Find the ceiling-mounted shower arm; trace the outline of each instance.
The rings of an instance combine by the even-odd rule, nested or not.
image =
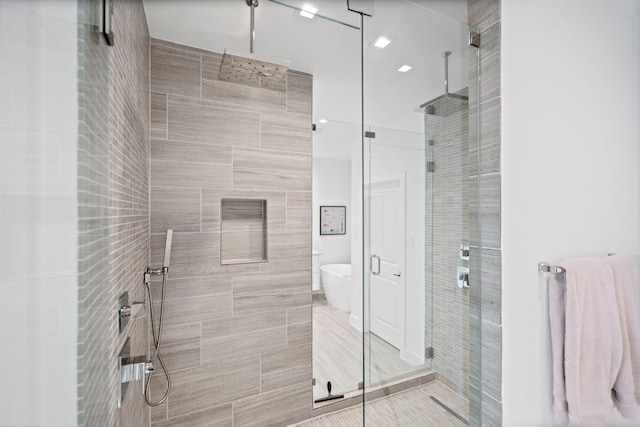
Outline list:
[[[250,7],[251,11],[250,16],[250,54],[254,54],[255,27],[255,9],[259,4],[259,0],[246,0],[246,4]]]
[[[447,96],[449,95],[449,91],[448,84],[449,84],[448,79],[448,58],[451,54],[453,52],[449,51],[446,51],[442,53],[442,57],[444,58],[444,89],[445,87],[444,95]]]

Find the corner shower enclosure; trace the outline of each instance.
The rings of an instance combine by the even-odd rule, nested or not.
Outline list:
[[[39,258],[31,281],[41,287],[11,309],[31,314],[30,296],[48,300],[50,280],[65,276],[63,300],[50,299],[59,307],[74,309],[57,313],[66,324],[65,369],[55,373],[23,363],[19,372],[30,372],[27,378],[54,384],[65,378],[67,394],[34,394],[19,376],[7,387],[17,396],[25,396],[39,419],[13,416],[14,424],[38,424],[53,406],[65,416],[48,421],[68,425],[160,425],[195,419],[223,408],[217,415],[236,425],[280,425],[316,416],[311,390],[310,259],[309,147],[312,92],[321,76],[295,70],[302,61],[292,52],[279,53],[288,32],[303,36],[321,19],[335,35],[338,27],[357,39],[362,61],[342,63],[359,75],[361,109],[344,121],[356,129],[357,155],[351,158],[359,191],[352,206],[353,274],[357,297],[349,316],[360,329],[355,380],[350,391],[361,389],[364,403],[391,390],[438,380],[438,386],[406,404],[420,411],[408,411],[389,400],[400,424],[449,425],[441,420],[403,420],[403,413],[437,414],[445,406],[458,415],[448,421],[481,425],[481,282],[480,161],[477,96],[476,48],[466,46],[468,26],[407,1],[379,2],[373,16],[350,15],[348,19],[317,14],[315,22],[291,16],[300,9],[301,1],[262,1],[261,14],[289,22],[281,28],[264,20],[259,31],[275,30],[259,47],[266,55],[292,60],[285,87],[278,86],[263,105],[247,105],[256,99],[243,98],[247,88],[217,79],[223,48],[188,46],[186,41],[152,39],[153,5],[171,5],[172,1],[113,0],[115,44],[109,47],[100,32],[102,1],[84,0],[74,3],[65,21],[45,20],[30,6],[20,10],[44,28],[64,26],[70,38],[53,41],[73,45],[65,59],[74,58],[63,85],[74,89],[67,100],[75,120],[64,121],[66,163],[49,162],[50,117],[42,117],[34,126],[43,139],[28,138],[16,158],[33,160],[23,147],[33,147],[44,156],[39,163],[15,162],[23,182],[37,184],[12,199],[12,220],[24,230],[32,230],[27,212],[36,211],[43,225],[53,228],[46,250],[13,244],[25,239],[18,233],[6,233],[17,255],[70,254],[59,273]],[[127,290],[132,301],[146,300],[142,272],[150,265],[160,265],[167,229],[175,230],[168,300],[167,361],[175,382],[168,402],[150,411],[144,403],[141,381],[131,385],[119,410],[115,405],[121,390],[115,359],[130,336],[132,355],[151,352],[149,318],[132,321],[122,335],[117,330],[116,301]],[[251,196],[255,210],[279,209],[280,216],[260,216],[260,225],[271,227],[268,242],[262,239],[251,267],[225,260],[221,198],[228,190]],[[303,185],[296,169],[287,174],[288,190],[279,180],[255,179],[239,190],[228,185],[242,173],[246,178],[260,168],[262,178],[269,178],[296,164],[304,164]],[[239,8],[246,21],[244,1],[181,2],[179,8],[213,6],[212,18]],[[29,323],[21,324],[28,342],[45,343],[53,322],[42,316],[31,333]],[[284,138],[272,129],[270,147],[254,145],[263,125],[290,129]],[[450,97],[431,103],[444,93],[441,52],[450,51],[448,78]],[[65,228],[46,216],[64,195]],[[162,375],[154,375],[150,399],[160,400],[165,390]],[[365,404],[364,417],[354,424],[381,425],[380,417]],[[218,133],[237,138],[238,123],[253,130],[244,141],[216,139]],[[63,169],[74,170],[59,188],[47,186]],[[8,278],[21,281],[22,264],[9,262]],[[383,34],[392,42],[383,51],[372,43]],[[17,58],[24,47],[1,40]],[[293,125],[278,121],[294,116],[301,120]],[[160,292],[161,284],[155,277],[150,292]],[[34,116],[9,125],[32,124]],[[285,276],[289,283],[272,293]],[[69,246],[60,251],[60,235]],[[35,70],[49,77],[49,68]],[[32,87],[27,75],[22,86]]]

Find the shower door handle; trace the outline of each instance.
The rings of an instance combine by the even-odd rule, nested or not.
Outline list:
[[[379,256],[377,255],[371,255],[370,263],[371,263],[370,267],[372,275],[379,275],[380,273],[380,267],[381,261]],[[377,271],[374,271],[373,266],[374,262],[373,264],[374,259],[377,259]]]

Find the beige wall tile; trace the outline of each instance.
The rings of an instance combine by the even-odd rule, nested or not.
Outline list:
[[[234,276],[233,293],[234,315],[253,313],[268,310],[282,309],[311,304],[310,276],[305,272],[289,272],[287,273],[265,273]]]
[[[202,67],[203,65],[202,74],[202,78],[209,80],[218,80],[218,78],[223,56],[221,53],[208,52],[207,54],[202,56]]]
[[[287,230],[310,230],[312,227],[312,192],[287,192]]]
[[[151,91],[163,93],[195,97],[200,97],[201,91],[200,85],[201,69],[201,60],[199,54],[181,49],[175,49],[167,46],[155,44],[151,44],[150,50],[151,54]]]
[[[175,325],[168,324],[163,326],[161,342],[161,354],[168,370],[171,373],[177,370],[198,366],[201,364],[201,323],[198,322]],[[151,345],[150,350],[153,355],[153,345]]]
[[[307,260],[310,269],[311,263],[311,244],[312,240],[311,233],[307,231],[275,231],[269,233],[268,238],[269,245],[268,249],[270,256],[270,262],[286,261],[296,259],[302,259]]]
[[[307,381],[310,385],[312,375],[311,371],[312,347],[310,343],[305,345],[295,346],[289,346],[287,349],[268,352],[263,352],[261,362],[261,378],[262,390],[269,390],[301,383]]]
[[[311,388],[308,383],[302,383],[297,385],[281,389],[278,389],[249,398],[243,399],[234,403],[234,427],[254,426],[258,427],[287,425],[310,417],[311,413]]]
[[[170,274],[172,278],[207,276],[213,275],[219,272],[219,266],[220,262],[219,253],[219,247],[220,237],[218,233],[174,233],[173,238],[171,255]],[[162,266],[164,255],[165,238],[164,234],[153,234],[150,239],[151,251],[151,265],[156,266]]]
[[[253,314],[229,317],[203,322],[203,339],[210,339],[228,336],[245,334],[266,329],[272,329],[285,326],[286,318],[284,310],[277,310],[273,311],[265,311]]]
[[[151,99],[150,128],[150,137],[158,139],[167,139],[167,95],[153,92],[150,94]]]
[[[200,231],[200,189],[173,188],[165,187],[151,187],[150,195],[151,201],[150,219],[151,229],[151,233],[159,233],[164,232],[168,229],[173,229],[174,232],[191,232]]]
[[[227,336],[218,338],[203,340],[202,345],[202,353],[203,363],[207,363],[222,358],[232,358],[239,354],[247,355],[260,353],[285,348],[286,344],[286,330],[283,326],[279,328],[261,330],[238,335]]]
[[[309,321],[309,323],[304,323],[289,325],[287,327],[287,346],[295,346],[310,343],[312,342],[312,325]]]
[[[290,151],[306,153],[312,153],[312,144],[311,123],[309,123],[309,127],[306,129],[284,127],[280,126],[262,125],[261,130],[261,148],[266,149],[275,150]]]
[[[180,162],[206,163],[222,165],[232,165],[232,151],[231,147],[197,143],[189,143],[174,141],[151,140],[151,160],[158,160]],[[187,168],[188,164],[183,167]]]
[[[238,148],[234,150],[233,173],[233,185],[235,189],[254,189],[300,191],[311,191],[311,156],[306,154],[273,151],[242,149]]]
[[[260,390],[259,378],[260,374],[260,355],[236,355],[235,357],[217,361],[212,364],[207,364],[200,367],[177,371],[172,376],[172,394],[169,403],[169,410],[168,414],[170,418],[184,415],[200,410],[208,409],[217,406],[245,397],[258,394]]]
[[[168,48],[177,49],[197,54],[203,54],[207,55],[212,53],[206,50],[195,47],[182,44],[176,43],[170,41],[154,38],[151,39],[151,44]]]
[[[170,269],[164,296],[167,300],[174,299],[195,297],[211,295],[232,293],[232,276],[228,275],[220,275],[200,277],[189,277],[179,278],[173,277],[173,271],[171,267]],[[153,276],[151,289],[154,301],[159,301],[161,291],[162,279],[157,276]]]
[[[194,163],[153,160],[151,162],[151,186],[166,187],[172,186],[177,187],[208,188],[230,188],[232,184],[232,170],[231,166],[219,165],[200,163]]]
[[[312,306],[303,306],[301,307],[290,308],[286,310],[287,325],[293,325],[297,324],[310,323],[312,320]]]
[[[184,416],[177,417],[164,421],[156,423],[152,423],[151,427],[232,427],[232,404],[231,403],[192,413]]]
[[[311,410],[311,293],[310,289],[311,217],[311,76],[292,71],[272,88],[259,88],[218,81],[221,54],[154,39],[154,67],[151,158],[152,213],[151,266],[162,265],[165,228],[175,228],[165,310],[167,359],[173,374],[171,395],[168,403],[152,410],[153,425],[280,425],[307,417]],[[221,266],[221,250],[235,258],[242,252],[251,257],[259,251],[263,225],[260,219],[246,218],[243,211],[221,227],[220,198],[263,199],[267,201],[266,222],[269,262]],[[161,279],[153,277],[152,290],[156,305],[160,296]],[[257,232],[261,236],[239,236],[238,232]],[[157,393],[161,392],[162,380],[154,378]],[[187,77],[182,81],[174,81],[181,72]],[[266,358],[261,378],[261,355]]]
[[[261,122],[263,126],[280,127],[296,129],[307,131],[311,131],[312,121],[312,115],[289,112],[285,113],[275,112],[269,112],[263,111],[261,114]]]
[[[259,110],[264,110],[285,111],[286,101],[284,92],[277,91],[216,80],[202,80],[202,98],[225,102]]]
[[[232,294],[217,294],[190,298],[174,299],[166,300],[164,308],[164,324],[168,326],[209,320],[230,316],[232,313]],[[155,313],[159,313],[160,307],[159,300],[154,301]]]
[[[313,79],[311,75],[291,71],[287,72],[287,111],[301,113],[312,115],[312,97]]]
[[[259,147],[259,134],[260,120],[259,113],[250,112],[245,109],[233,108],[229,105],[212,101],[173,96],[169,96],[168,103],[168,139],[190,142],[198,142],[219,145],[254,147]]]

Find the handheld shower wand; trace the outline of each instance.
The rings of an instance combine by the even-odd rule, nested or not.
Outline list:
[[[152,402],[149,397],[150,381],[154,371],[152,370],[146,380],[146,385],[144,394],[146,403],[150,406],[157,406],[163,403],[167,398],[171,389],[171,382],[169,373],[165,365],[160,352],[161,336],[162,338],[163,317],[165,298],[165,292],[167,279],[169,268],[173,231],[169,228],[166,233],[163,267],[159,269],[155,269],[147,268],[145,276],[145,283],[149,300],[151,324],[154,348],[155,352],[150,361],[157,358],[161,365],[167,380],[167,388],[162,398],[156,402]],[[150,285],[150,275],[162,275],[163,279],[161,291],[161,299],[158,329],[157,335],[156,333],[154,314],[154,307]]]

